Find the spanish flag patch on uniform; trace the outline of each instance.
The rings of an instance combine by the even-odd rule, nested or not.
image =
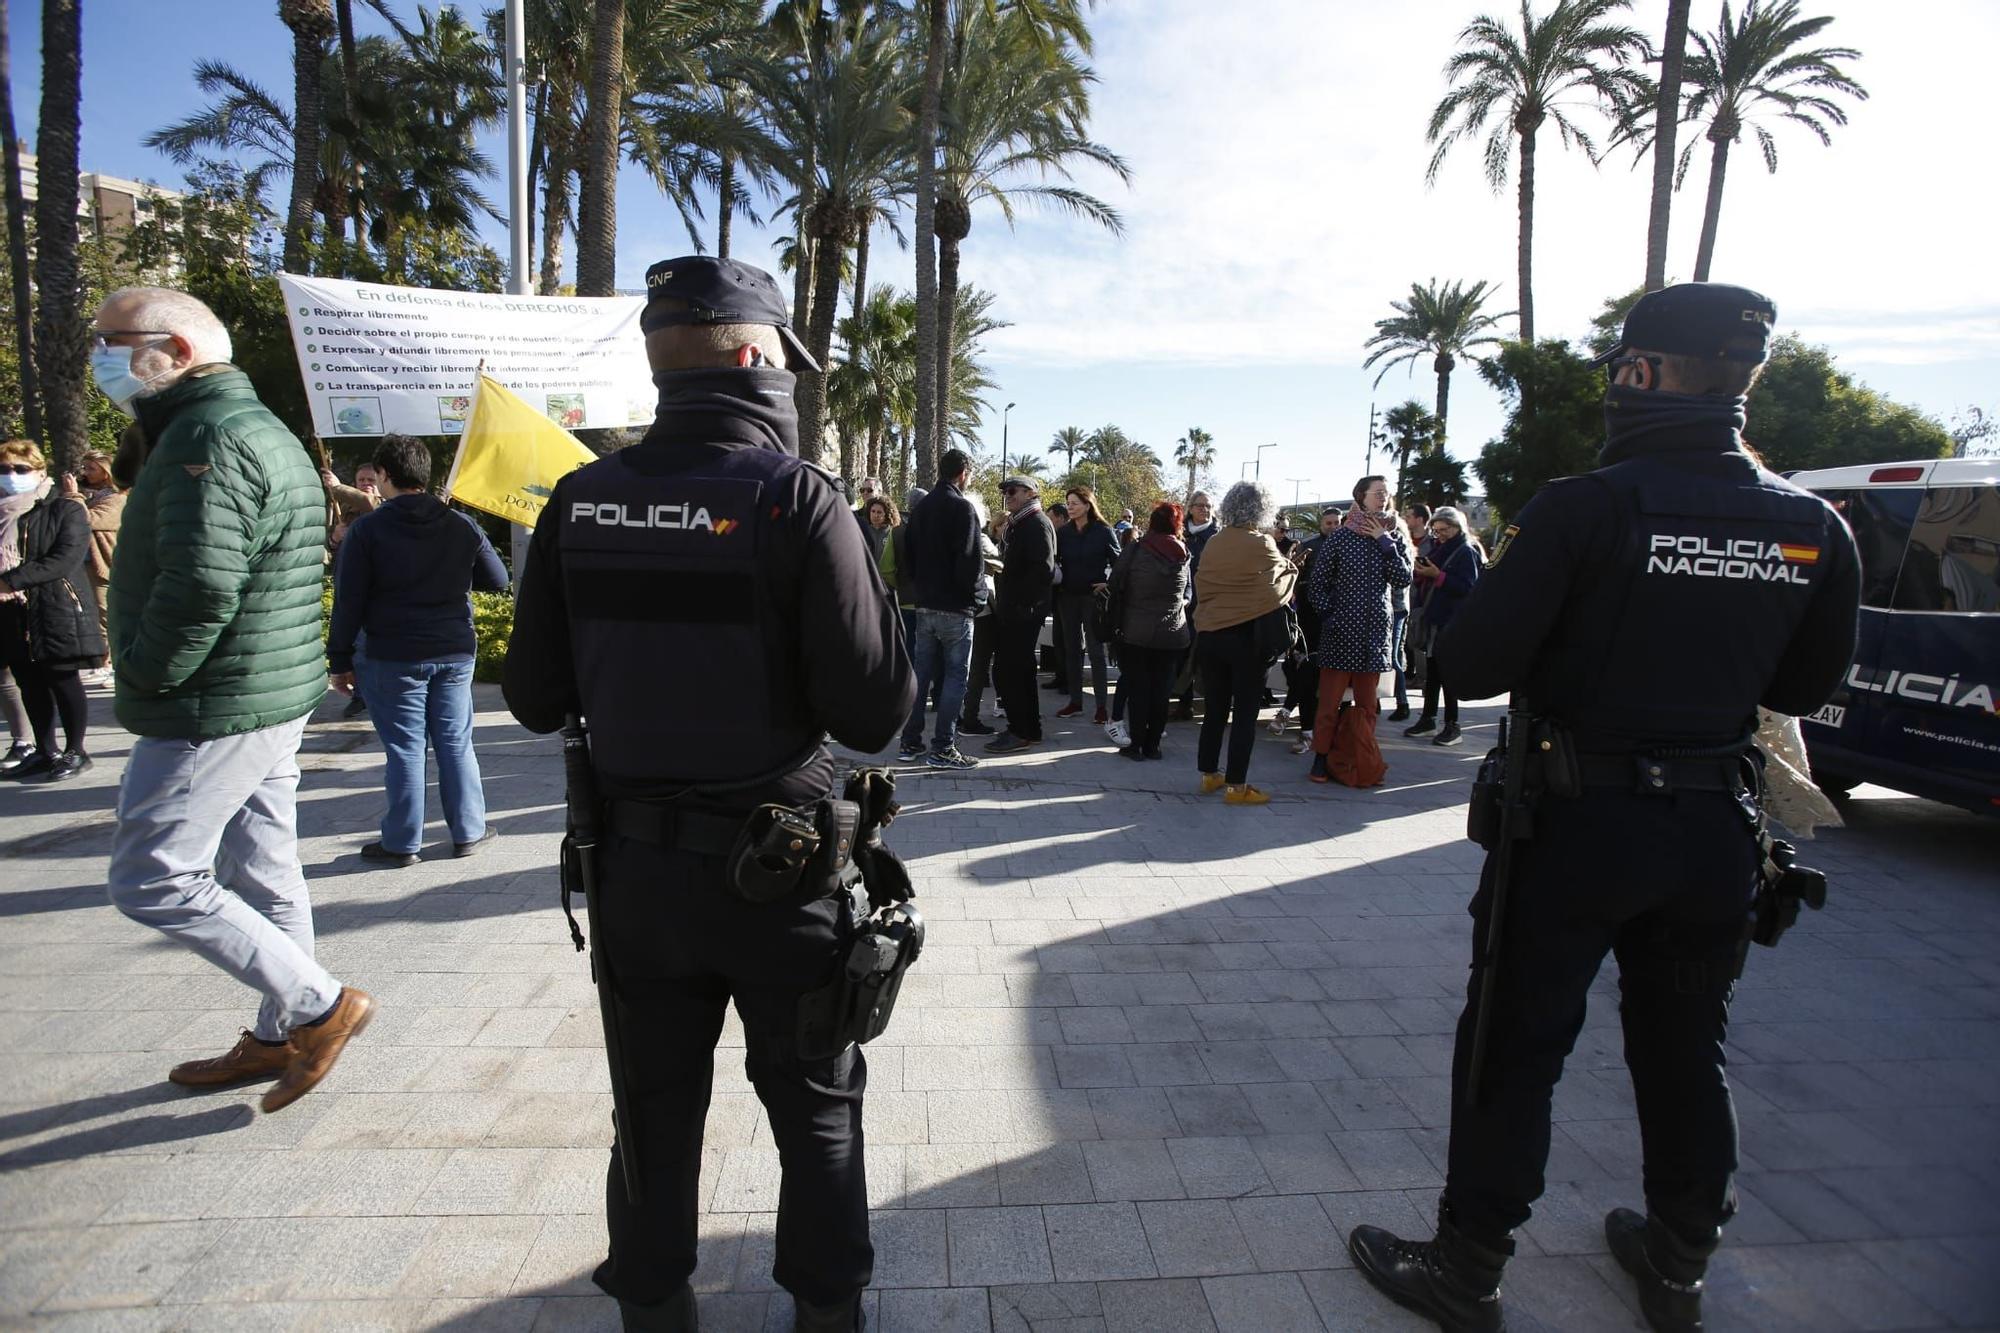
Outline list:
[[[1779,552],[1782,559],[1790,563],[1808,565],[1816,564],[1820,555],[1820,547],[1780,543]]]

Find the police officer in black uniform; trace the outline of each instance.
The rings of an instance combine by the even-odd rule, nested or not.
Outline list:
[[[1512,726],[1533,718],[1567,772],[1548,772],[1527,842],[1516,843],[1500,930],[1477,1101],[1468,1095],[1483,975],[1478,953],[1457,1035],[1449,1160],[1435,1239],[1413,1243],[1364,1225],[1348,1241],[1359,1268],[1384,1293],[1453,1331],[1504,1328],[1498,1285],[1517,1228],[1543,1190],[1553,1090],[1585,1016],[1587,992],[1607,951],[1619,962],[1622,1027],[1643,1139],[1645,1214],[1615,1209],[1605,1224],[1612,1251],[1638,1284],[1642,1309],[1656,1330],[1698,1330],[1702,1273],[1735,1207],[1736,1126],[1722,1065],[1728,1006],[1763,861],[1743,796],[1744,760],[1759,704],[1784,714],[1809,714],[1832,693],[1853,655],[1859,593],[1857,553],[1844,523],[1825,503],[1764,469],[1742,444],[1746,395],[1766,354],[1775,307],[1742,287],[1690,282],[1645,295],[1630,313],[1612,367],[1600,470],[1549,484],[1525,507],[1439,646],[1450,677],[1467,698],[1513,692]],[[1494,853],[1471,905],[1476,940],[1485,940],[1496,891]]]
[[[829,795],[835,775],[826,735],[868,754],[891,742],[914,703],[914,680],[890,597],[834,479],[801,458],[789,365],[812,367],[770,274],[735,262],[693,256],[653,265],[641,324],[659,395],[656,421],[641,442],[563,477],[537,523],[519,592],[504,681],[509,709],[532,732],[554,732],[574,713],[587,720],[604,828],[597,862],[603,918],[589,923],[616,979],[640,1180],[639,1198],[627,1196],[622,1142],[613,1146],[607,1200],[610,1252],[594,1280],[619,1301],[627,1329],[693,1329],[698,1174],[716,1043],[732,998],[745,1029],[747,1073],[767,1111],[783,1165],[773,1277],[795,1297],[800,1330],[852,1330],[872,1271],[861,1129],[866,1066],[858,1047],[828,1061],[799,1058],[798,998],[834,973],[842,928],[838,896],[755,904],[735,895],[725,869],[732,830],[762,802],[804,807]]]

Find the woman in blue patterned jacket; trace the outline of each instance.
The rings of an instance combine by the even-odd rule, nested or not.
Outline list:
[[[1390,588],[1408,586],[1412,579],[1412,555],[1395,521],[1385,478],[1367,475],[1355,483],[1354,502],[1342,524],[1323,540],[1311,564],[1309,596],[1322,621],[1314,658],[1321,671],[1311,779],[1322,783],[1335,779],[1354,786],[1377,786],[1386,768],[1374,739],[1380,677],[1395,665]],[[1341,729],[1340,743],[1336,745],[1336,726],[1348,691],[1352,690],[1354,715]]]

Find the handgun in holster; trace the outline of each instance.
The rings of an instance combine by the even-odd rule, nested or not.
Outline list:
[[[865,893],[868,911],[857,913],[853,883],[847,882],[841,896],[841,959],[830,980],[801,996],[797,1005],[798,1056],[807,1062],[835,1059],[855,1045],[867,1043],[886,1029],[898,998],[903,977],[921,954],[925,931],[923,918],[909,903],[915,891],[903,862],[880,839],[880,830],[892,822],[899,808],[894,800],[895,776],[883,768],[862,768],[851,774],[841,800],[857,812],[848,847]]]

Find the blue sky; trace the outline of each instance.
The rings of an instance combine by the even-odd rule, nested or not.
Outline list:
[[[1441,69],[1465,20],[1505,0],[1431,0],[1399,6],[1364,0],[1278,0],[1249,9],[1184,0],[1106,0],[1095,9],[1097,88],[1093,134],[1130,160],[1135,182],[1083,179],[1126,216],[1123,240],[1064,217],[1024,212],[1012,233],[993,209],[979,211],[965,248],[964,279],[998,292],[997,313],[1012,324],[991,343],[996,392],[987,448],[999,453],[1001,404],[1010,400],[1013,449],[1042,449],[1057,428],[1116,422],[1166,456],[1189,425],[1217,436],[1220,478],[1234,480],[1263,443],[1262,476],[1282,497],[1342,494],[1363,464],[1369,406],[1431,396],[1430,375],[1393,371],[1376,390],[1360,344],[1414,279],[1487,279],[1500,284],[1501,310],[1514,305],[1515,198],[1485,188],[1474,145],[1425,187],[1424,120],[1445,86]],[[2000,269],[1989,257],[1996,188],[1985,158],[1948,129],[1980,123],[1987,78],[1981,56],[2000,35],[2000,6],[1985,0],[1808,0],[1807,11],[1835,16],[1824,40],[1861,48],[1852,72],[1873,93],[1826,149],[1800,129],[1779,125],[1780,172],[1767,176],[1752,143],[1732,155],[1713,276],[1763,289],[1778,302],[1781,327],[1826,344],[1865,382],[1944,418],[1967,405],[2000,408]],[[204,56],[237,65],[288,103],[290,39],[268,2],[183,0],[169,22],[136,0],[99,0],[84,7],[84,168],[176,185],[181,170],[140,144],[147,133],[200,107],[190,70]],[[1606,297],[1635,285],[1642,271],[1647,177],[1623,156],[1597,169],[1542,136],[1535,281],[1539,333],[1577,336]],[[638,287],[646,264],[690,248],[675,214],[641,178],[620,182],[620,285]],[[1504,405],[1467,367],[1453,379],[1452,452],[1469,459],[1500,426]],[[31,144],[38,86],[38,7],[12,7],[16,117]],[[1676,201],[1669,273],[1691,271],[1707,169],[1700,161]],[[910,285],[913,261],[882,233],[875,238],[870,277]],[[740,227],[737,256],[776,268],[767,233]],[[1632,21],[1649,30],[1662,26],[1665,0],[1639,0]],[[1720,0],[1696,0],[1695,26],[1714,26]],[[384,25],[357,5],[364,32]]]

